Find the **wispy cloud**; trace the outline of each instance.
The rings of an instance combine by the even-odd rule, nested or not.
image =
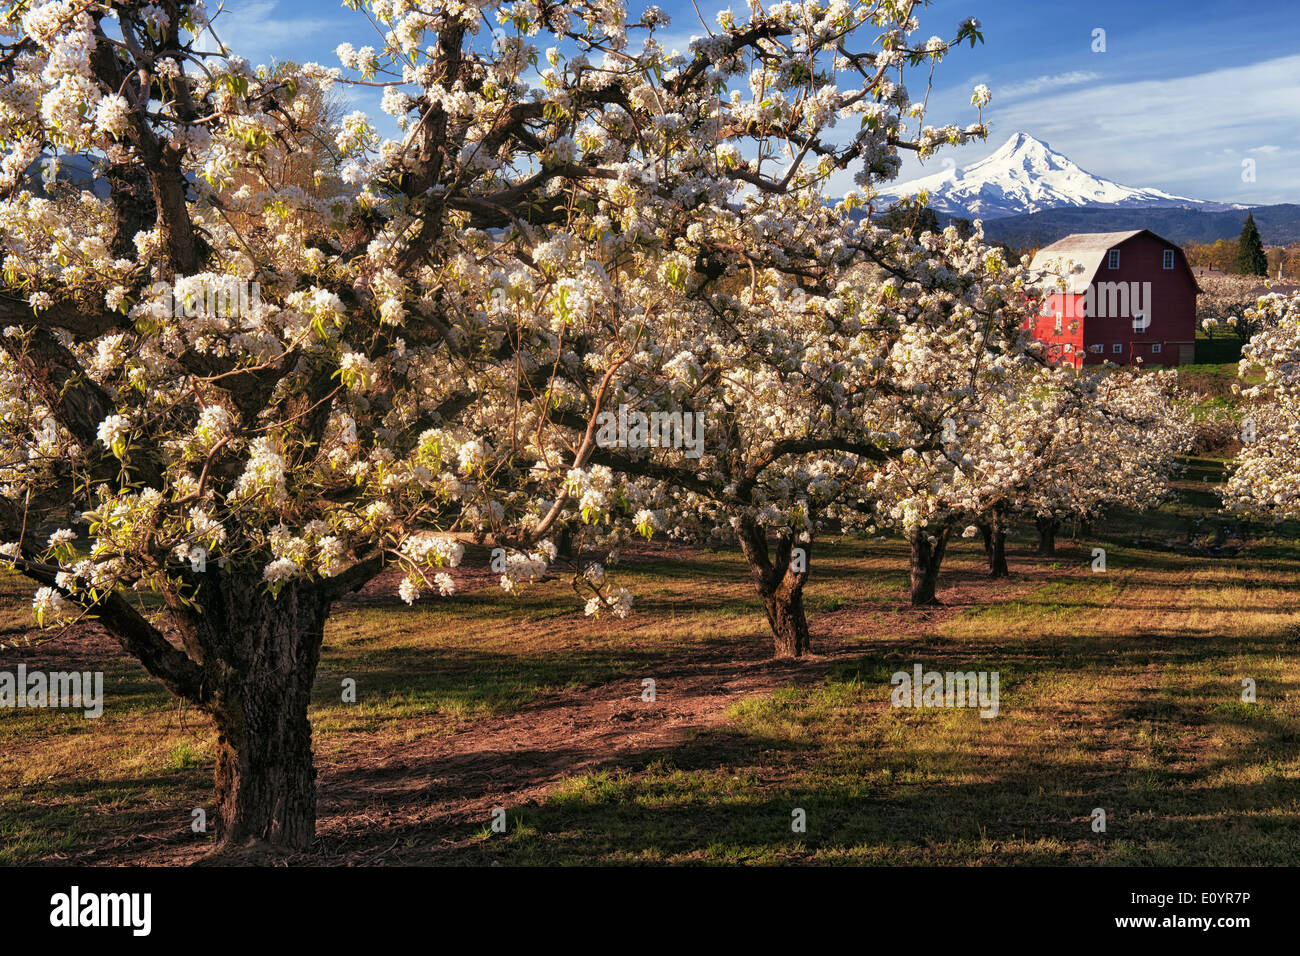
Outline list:
[[[302,61],[317,59],[307,51],[315,51],[319,42],[328,34],[338,32],[339,17],[332,6],[323,7],[332,15],[301,14],[285,11],[277,0],[239,0],[226,3],[224,12],[214,23],[215,32],[230,50],[254,64],[264,63],[268,65],[274,60],[296,59]],[[343,11],[344,15],[352,17],[353,33],[359,26],[362,31],[370,29],[354,15]],[[205,37],[208,46],[216,48],[210,37]]]
[[[1004,99],[1035,95],[1051,89],[1091,82],[1101,79],[1101,74],[1095,72],[1075,70],[1052,75],[1042,75],[1023,82],[994,86],[995,95]]]
[[[1180,195],[1254,203],[1294,201],[1300,176],[1300,98],[1295,95],[1295,78],[1300,72],[1300,54],[1239,66],[1222,68],[1192,75],[1125,82],[1105,82],[998,106],[995,98],[992,116],[997,138],[1022,129],[1045,140],[1091,171],[1129,185],[1158,186]],[[1255,149],[1258,157],[1255,180],[1242,179],[1241,158]],[[1255,147],[1266,134],[1269,147]]]

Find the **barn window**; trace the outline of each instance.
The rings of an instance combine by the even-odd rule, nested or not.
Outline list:
[[[1069,354],[1073,353],[1073,345],[1066,343],[1063,348],[1064,353]]]
[[[1104,345],[1100,344],[1094,344],[1089,346],[1089,351],[1095,353],[1099,354],[1104,352]]]
[[[1152,353],[1162,353],[1162,343],[1154,343],[1151,347]]]
[[[1123,345],[1118,343],[1112,345],[1112,352],[1116,354],[1122,353],[1123,349]]]
[[[1166,270],[1172,270],[1174,267],[1175,255],[1173,250],[1168,249],[1163,251],[1163,268]]]
[[[1120,250],[1116,249],[1111,249],[1108,254],[1108,268],[1112,270],[1118,269],[1120,266]]]

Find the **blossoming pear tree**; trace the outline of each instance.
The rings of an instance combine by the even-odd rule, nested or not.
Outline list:
[[[1170,396],[1172,373],[1122,373],[1107,369],[1085,375],[1044,361],[1040,344],[1029,340],[1026,330],[1037,300],[1025,292],[1036,284],[1023,266],[1004,263],[1000,251],[981,248],[977,235],[966,242],[988,266],[984,276],[969,261],[957,272],[972,284],[952,315],[975,335],[914,335],[900,357],[900,382],[906,385],[910,368],[921,370],[911,386],[924,400],[937,402],[922,420],[942,419],[937,448],[908,450],[875,471],[853,505],[879,528],[894,528],[908,537],[911,545],[911,603],[934,604],[939,571],[952,533],[965,523],[968,538],[984,529],[991,576],[1006,575],[1005,540],[1011,522],[1024,513],[1096,515],[1106,506],[1148,507],[1162,495],[1190,430]],[[932,310],[942,301],[929,294],[918,300]],[[942,304],[940,314],[946,314],[953,305]]]
[[[974,524],[967,527],[963,537],[983,533],[991,577],[1007,576],[1006,539],[1009,528],[1021,518],[1034,517],[1039,530],[1057,527],[1064,520],[1091,521],[1113,507],[1144,511],[1164,498],[1191,435],[1190,421],[1174,399],[1177,373],[1122,370],[1104,364],[1085,375],[1063,367],[1037,369],[1010,393],[1011,401],[987,403],[979,434],[971,436],[980,451],[975,457],[965,509]]]
[[[778,370],[770,358],[755,360],[754,343],[776,335],[783,348],[816,339],[826,329],[821,304],[833,291],[826,277],[860,255],[842,237],[857,227],[825,206],[825,185],[830,172],[862,161],[858,181],[866,185],[896,173],[900,147],[928,154],[943,142],[963,142],[984,127],[922,129],[912,141],[902,138],[908,120],[922,115],[894,75],[902,63],[936,62],[953,44],[979,37],[973,20],[962,24],[953,40],[909,45],[914,4],[813,7],[782,4],[757,20],[799,53],[803,67],[787,70],[765,61],[786,46],[760,39],[754,50],[766,50],[746,75],[729,54],[716,78],[722,86],[743,75],[749,88],[702,100],[673,78],[688,60],[669,56],[670,79],[661,90],[637,90],[653,121],[638,134],[659,163],[638,181],[627,177],[573,205],[566,230],[533,247],[541,279],[525,287],[505,286],[506,308],[535,334],[519,343],[519,373],[502,381],[511,401],[527,410],[535,477],[552,491],[540,496],[541,526],[578,526],[583,543],[614,553],[632,528],[647,534],[655,527],[679,535],[726,520],[748,557],[781,654],[799,655],[808,646],[801,594],[807,571],[795,570],[795,540],[807,542],[809,499],[801,492],[816,475],[823,495],[836,488],[826,471],[856,467],[857,456],[883,456],[872,438],[817,435],[824,419],[836,421],[842,434],[853,419],[833,378],[842,364],[831,342],[809,351],[818,374],[805,377],[797,355]],[[680,427],[687,403],[703,449],[624,453],[601,438],[601,416],[675,414]],[[578,586],[591,590],[588,613],[628,614],[632,597],[624,588],[601,595],[606,569],[595,561],[582,568]],[[849,54],[843,40],[856,25],[869,21],[888,28],[879,51]],[[577,84],[591,71],[590,57],[549,53],[553,74]],[[826,135],[838,119],[861,114],[860,130],[839,147]],[[578,143],[584,149],[606,149],[608,121],[584,127]],[[863,87],[848,94],[831,81],[835,69],[860,75]],[[846,447],[849,458],[832,467],[807,456]],[[776,389],[798,398],[801,407],[785,415]],[[759,153],[752,159],[737,142],[756,134]],[[771,488],[780,486],[789,522],[783,519]],[[727,14],[718,23],[727,34],[739,29]],[[796,470],[792,480],[771,478],[782,467]],[[976,90],[975,105],[987,103],[987,91]],[[681,182],[671,200],[663,184]],[[775,553],[768,551],[768,530],[777,538]],[[672,508],[668,488],[684,497]]]
[[[1256,335],[1268,328],[1276,316],[1269,308],[1260,308],[1260,299],[1270,293],[1273,281],[1256,276],[1207,273],[1196,277],[1202,291],[1197,295],[1196,312],[1198,327],[1212,338],[1221,333],[1236,337],[1244,347]]]
[[[936,438],[930,448],[909,448],[874,471],[845,505],[845,526],[897,530],[910,540],[911,603],[932,604],[938,573],[954,525],[992,505],[997,480],[1024,466],[1031,453],[1018,431],[1020,410],[1053,371],[1043,363],[1024,327],[1031,306],[1025,270],[1007,262],[1001,250],[986,245],[978,232],[963,240],[951,226],[942,235],[922,234],[908,270],[890,279],[890,307],[902,317],[902,332],[892,344],[887,358],[897,416],[912,429],[924,428]]]
[[[1241,424],[1241,446],[1223,494],[1226,508],[1250,517],[1278,520],[1300,517],[1300,483],[1297,479],[1300,445],[1300,366],[1296,363],[1300,350],[1300,296],[1272,293],[1259,299],[1254,311],[1265,329],[1254,336],[1244,349],[1239,370],[1243,378],[1262,369],[1263,380],[1248,387],[1238,387],[1242,396],[1251,403]]]
[[[885,452],[863,434],[854,414],[862,408],[870,376],[836,350],[850,335],[834,330],[851,289],[794,296],[773,277],[728,296],[700,298],[675,285],[662,269],[625,282],[628,297],[613,318],[596,314],[592,322],[618,324],[588,338],[596,347],[624,338],[619,355],[577,343],[573,366],[609,383],[605,410],[596,409],[593,391],[581,387],[581,377],[554,391],[558,407],[550,422],[558,453],[578,446],[584,422],[601,422],[587,465],[569,468],[563,482],[583,532],[598,548],[615,549],[632,536],[738,540],[765,608],[778,656],[801,656],[810,645],[801,597],[812,540],[820,514],[860,466],[858,459],[883,458]],[[598,614],[603,608],[596,600],[589,609]]]
[[[1083,394],[1086,399],[1060,416],[1055,428],[1065,440],[1053,442],[1034,470],[1032,481],[1020,488],[1013,500],[1014,513],[1034,520],[1040,538],[1039,553],[1054,554],[1056,533],[1065,523],[1090,524],[1114,508],[1141,511],[1154,507],[1169,495],[1171,481],[1180,469],[1180,456],[1188,452],[1195,437],[1190,415],[1179,397],[1177,373],[1171,370],[1110,369],[1092,378]]]
[[[359,23],[377,26],[375,46],[338,48],[343,67],[254,68],[223,46],[201,3],[125,0],[8,0],[0,28],[0,205],[3,281],[0,285],[0,519],[7,561],[40,585],[33,608],[41,626],[95,619],[172,692],[211,713],[218,735],[216,798],[220,840],[304,848],[313,839],[316,801],[307,706],[330,606],[391,566],[401,569],[403,599],[453,590],[463,531],[518,542],[515,578],[532,577],[553,553],[546,540],[571,498],[563,492],[538,509],[556,474],[590,467],[595,420],[563,463],[529,439],[554,409],[528,400],[552,375],[540,355],[567,363],[574,303],[608,307],[608,282],[629,256],[662,256],[670,275],[684,255],[705,272],[747,261],[734,245],[741,193],[778,197],[853,168],[863,184],[897,171],[900,145],[927,151],[968,131],[927,128],[909,142],[902,122],[917,115],[897,74],[938,60],[953,42],[979,38],[971,20],[952,39],[913,44],[915,2],[788,3],[721,21],[682,53],[663,48],[654,33],[667,19],[656,7],[634,20],[622,3],[374,0]],[[400,135],[384,140],[366,115],[351,112],[322,138],[320,97],[341,81],[379,87]],[[96,157],[109,194],[44,192],[29,170],[55,150]],[[582,243],[606,250],[578,283],[558,280],[558,266]],[[277,172],[326,144],[328,167],[307,183]],[[765,222],[777,237],[800,233],[792,208],[775,206]],[[626,337],[606,343],[620,362]]]
[[[582,523],[601,545],[636,534],[717,539],[734,535],[749,565],[780,656],[800,656],[811,646],[802,597],[816,535],[828,520],[858,517],[859,499],[875,474],[892,462],[942,450],[945,433],[966,406],[988,397],[971,383],[988,379],[1006,390],[1006,366],[1034,361],[1020,326],[1023,279],[977,237],[962,241],[955,229],[916,241],[822,209],[802,213],[806,232],[814,239],[823,264],[796,282],[779,267],[744,269],[739,277],[711,276],[692,269],[688,256],[654,270],[646,264],[618,283],[628,296],[615,313],[585,312],[569,366],[610,384],[604,396],[621,421],[640,421],[640,435],[598,432],[588,468],[573,468],[565,478]],[[567,430],[558,447],[578,447],[584,424],[601,419],[593,404],[594,389],[569,385],[553,389],[552,429]],[[768,224],[757,214],[743,217],[743,228],[755,229],[754,249]],[[616,358],[606,345],[622,335],[627,343]],[[866,251],[890,268],[865,269]],[[666,437],[655,421],[676,423]]]

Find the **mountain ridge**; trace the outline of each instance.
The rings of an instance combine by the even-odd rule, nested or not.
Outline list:
[[[1016,132],[990,155],[965,167],[953,167],[903,183],[884,186],[877,195],[890,202],[925,191],[930,195],[929,205],[938,213],[988,221],[1061,208],[1107,208],[1111,209],[1180,208],[1217,212],[1247,208],[1237,204],[1206,201],[1179,196],[1151,187],[1128,187],[1082,169],[1066,156],[1028,133]]]
[[[1300,204],[1287,203],[1223,210],[1208,210],[1193,208],[1055,208],[1034,213],[992,219],[984,222],[985,238],[1019,248],[1045,245],[1071,234],[1085,232],[1106,232],[1145,228],[1179,245],[1189,242],[1211,243],[1219,239],[1238,239],[1248,213],[1253,214],[1265,245],[1286,245],[1300,240]],[[944,225],[952,217],[941,214],[940,220]]]

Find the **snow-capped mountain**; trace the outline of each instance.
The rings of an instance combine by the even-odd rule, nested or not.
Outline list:
[[[1024,132],[1014,134],[993,154],[964,168],[951,168],[904,183],[890,185],[878,191],[885,204],[926,191],[930,195],[930,206],[940,213],[971,218],[992,219],[1061,207],[1183,207],[1210,211],[1239,208],[1230,204],[1201,201],[1173,195],[1158,189],[1125,186],[1087,172],[1047,144]]]

